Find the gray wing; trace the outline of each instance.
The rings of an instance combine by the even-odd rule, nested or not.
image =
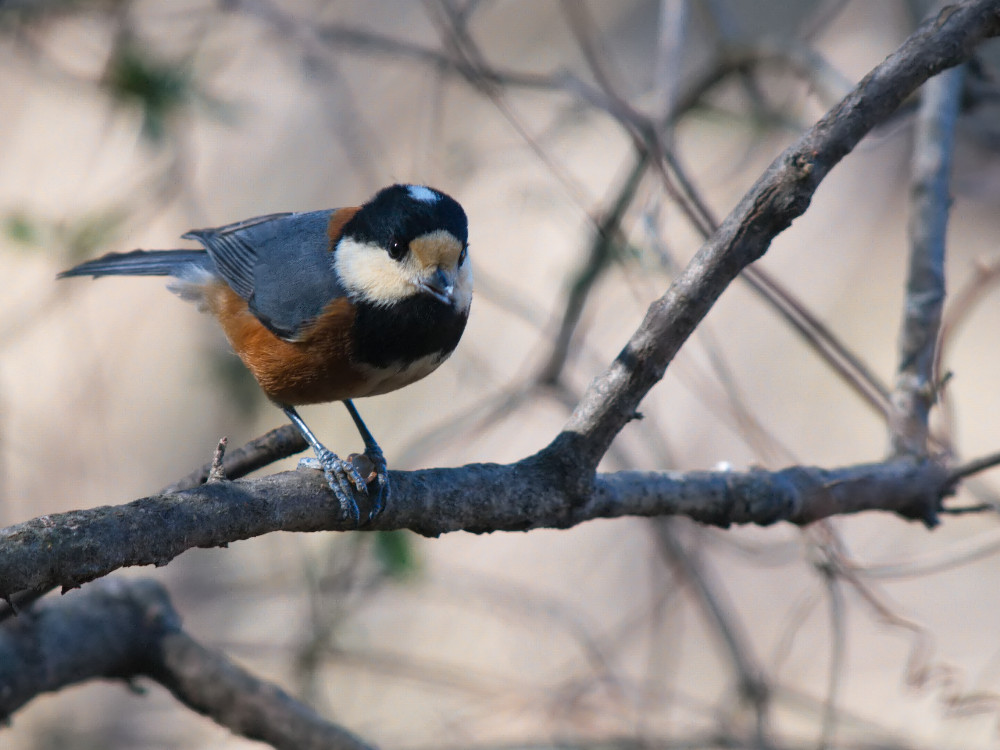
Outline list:
[[[183,237],[197,240],[204,246],[215,263],[221,276],[237,294],[247,300],[250,310],[275,334],[287,340],[294,340],[305,325],[315,319],[330,301],[346,295],[333,268],[331,246],[327,230],[333,209],[313,212],[272,214],[212,229],[194,230]]]

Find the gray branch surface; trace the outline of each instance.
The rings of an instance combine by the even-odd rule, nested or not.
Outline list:
[[[368,529],[377,530],[408,529],[430,536],[461,530],[477,533],[570,527],[591,519],[630,516],[684,515],[709,525],[771,524],[782,520],[803,525],[832,515],[874,510],[888,511],[933,524],[941,500],[951,492],[953,482],[946,468],[937,462],[908,459],[835,469],[794,467],[780,471],[720,472],[622,472],[597,475],[585,500],[568,491],[558,462],[543,453],[512,465],[475,464],[459,468],[390,473],[394,499]],[[339,505],[317,470],[300,470],[257,479],[215,482],[182,492],[155,495],[118,506],[107,506],[46,516],[0,530],[0,596],[7,597],[18,591],[59,586],[67,590],[126,566],[164,565],[189,548],[219,546],[276,531],[302,532],[352,530],[354,522],[340,516]]]
[[[911,248],[904,310],[900,336],[900,358],[895,390],[892,396],[893,407],[891,420],[893,447],[897,453],[921,454],[927,451],[928,416],[937,394],[934,370],[936,351],[945,297],[945,261],[946,233],[951,202],[949,188],[955,129],[963,91],[964,67],[960,66],[940,74],[925,85],[917,121],[914,148],[909,229]]]
[[[244,737],[267,742],[274,747],[304,750],[370,750],[370,746],[343,729],[330,723],[274,685],[251,676],[220,653],[202,646],[181,629],[181,620],[161,585],[151,580],[128,581],[122,578],[105,580],[88,589],[57,600],[51,599],[0,626],[0,719],[4,719],[40,693],[58,690],[85,680],[104,678],[128,680],[146,676],[165,686],[179,701]]]

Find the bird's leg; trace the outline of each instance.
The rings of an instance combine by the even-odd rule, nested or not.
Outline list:
[[[318,440],[293,407],[281,405],[281,408],[311,446],[316,454],[316,460],[302,459],[300,465],[322,469],[331,489],[337,497],[342,509],[348,516],[353,518],[356,524],[360,524],[360,511],[353,495],[352,486],[363,493],[367,492],[366,483],[358,471],[352,464],[341,459]]]
[[[389,499],[390,489],[387,464],[382,451],[363,421],[351,400],[347,399],[342,401],[349,412],[365,444],[365,453],[374,465],[377,477],[378,491],[371,500],[371,507],[369,513],[369,521],[373,520],[382,511]]]

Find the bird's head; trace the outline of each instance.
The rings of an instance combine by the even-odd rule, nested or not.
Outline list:
[[[457,202],[446,194],[428,187],[415,185],[393,185],[380,191],[359,209],[345,225],[335,245],[334,266],[349,296],[379,306],[390,306],[417,295],[425,295],[464,313],[471,304],[472,276],[468,253],[468,230],[465,212]]]

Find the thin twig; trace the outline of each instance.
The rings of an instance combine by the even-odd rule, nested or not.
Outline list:
[[[934,691],[937,698],[944,707],[955,714],[968,715],[1000,712],[1000,693],[986,690],[966,689],[963,672],[959,667],[940,659],[935,660],[935,646],[932,632],[924,625],[895,611],[884,599],[883,595],[848,564],[838,564],[838,571],[841,577],[885,624],[911,634],[910,650],[907,657],[905,678],[907,685],[916,690]]]
[[[949,188],[955,126],[958,116],[964,77],[964,67],[960,66],[939,74],[925,85],[918,118],[913,159],[913,183],[911,189],[911,213],[909,226],[911,250],[900,342],[899,363],[895,389],[892,395],[893,412],[890,422],[892,446],[896,454],[923,454],[927,450],[929,410],[936,400],[937,384],[934,369],[935,355],[945,295],[945,244],[950,201]]]
[[[1000,465],[1000,452],[996,452],[968,462],[952,469],[948,475],[948,481],[954,484],[965,478]]]
[[[932,550],[926,555],[883,564],[845,563],[852,569],[867,578],[886,579],[914,579],[949,571],[995,556],[1000,552],[1000,528],[995,527],[968,539],[964,539],[943,549]],[[989,507],[985,510],[996,511],[996,507]]]
[[[309,446],[299,432],[290,424],[286,424],[250,441],[241,447],[225,451],[221,465],[221,469],[225,477],[232,479],[243,477],[256,470],[306,450]],[[187,476],[164,488],[163,492],[175,492],[199,486],[210,479],[217,454],[213,459]]]
[[[548,359],[542,366],[537,377],[538,382],[547,385],[552,385],[559,381],[568,358],[575,332],[580,320],[589,295],[612,262],[623,239],[621,235],[621,224],[628,209],[631,205],[649,165],[648,151],[642,150],[636,154],[635,161],[617,195],[612,206],[597,223],[586,262],[573,279],[565,305],[562,319]]]
[[[818,546],[826,558],[816,565],[826,587],[829,601],[830,629],[830,659],[820,734],[816,750],[826,750],[834,745],[839,716],[838,701],[842,685],[846,642],[845,604],[842,588],[838,575],[836,560],[842,557],[842,551],[839,547],[839,539],[827,523],[818,524],[818,533],[826,539]]]
[[[225,481],[227,477],[223,465],[225,451],[228,441],[228,437],[222,437],[219,442],[212,460],[210,470],[206,482]]]
[[[677,538],[675,531],[665,519],[661,519],[655,526],[658,545],[662,556],[678,571],[679,576],[692,591],[704,611],[706,619],[719,636],[738,678],[739,686],[739,698],[751,707],[756,716],[756,734],[754,748],[769,747],[768,736],[770,697],[768,683],[755,655],[747,635],[733,609],[726,601],[721,589],[712,579],[710,572],[698,558],[697,553],[686,549]]]

